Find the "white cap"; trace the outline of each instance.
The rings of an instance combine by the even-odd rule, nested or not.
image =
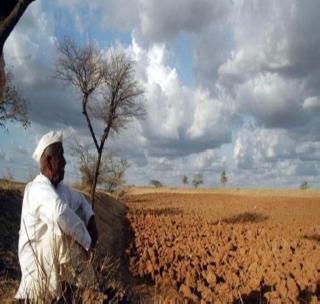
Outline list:
[[[40,160],[43,153],[46,148],[50,145],[54,143],[61,142],[62,144],[63,140],[63,135],[61,130],[57,131],[51,131],[44,135],[43,135],[38,144],[38,145],[35,150],[32,157],[36,161],[40,164]]]

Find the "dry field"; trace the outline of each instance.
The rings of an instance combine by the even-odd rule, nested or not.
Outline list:
[[[320,191],[284,190],[238,190],[204,191],[169,189],[153,190],[149,188],[132,190],[125,196],[125,202],[129,208],[128,217],[132,227],[133,239],[128,250],[130,270],[134,275],[150,279],[157,286],[159,295],[158,300],[166,303],[180,301],[202,303],[318,303],[320,299]]]

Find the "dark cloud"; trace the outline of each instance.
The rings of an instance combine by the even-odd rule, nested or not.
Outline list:
[[[222,19],[227,12],[229,4],[225,1],[211,0],[204,0],[200,1],[196,0],[178,0],[173,2],[169,0],[161,1],[148,1],[142,1],[140,14],[141,29],[142,35],[153,41],[163,41],[174,38],[181,32],[198,33],[214,22],[217,22]]]
[[[148,141],[147,148],[149,155],[155,157],[161,157],[174,158],[186,156],[194,153],[198,153],[210,149],[219,148],[222,144],[231,143],[231,132],[226,132],[217,136],[214,136],[210,141],[210,138],[206,137],[195,139],[182,138],[177,140],[173,140],[162,138],[156,137],[152,138],[148,137]]]
[[[313,162],[299,162],[296,168],[296,174],[299,176],[306,176],[304,177],[313,176],[318,176],[320,173],[320,169],[317,163]]]

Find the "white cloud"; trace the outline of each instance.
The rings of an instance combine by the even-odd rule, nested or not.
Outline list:
[[[218,177],[209,171],[220,172],[225,167],[234,185],[296,185],[298,177],[308,176],[314,178],[319,169],[317,163],[319,156],[320,63],[319,59],[320,37],[316,30],[320,19],[320,2],[316,0],[304,1],[294,0],[272,1],[240,0],[233,1],[207,0],[157,1],[153,0],[69,1],[58,0],[49,4],[37,1],[30,6],[6,44],[5,55],[8,66],[12,68],[18,86],[22,88],[23,95],[30,100],[30,117],[32,121],[32,132],[28,134],[30,143],[51,128],[69,128],[69,133],[76,132],[83,139],[88,134],[77,95],[68,88],[63,88],[51,79],[54,64],[56,35],[61,36],[69,31],[85,41],[91,38],[104,46],[110,39],[124,42],[128,45],[118,45],[135,59],[137,76],[145,88],[145,97],[148,113],[147,119],[143,122],[134,122],[127,131],[111,141],[112,148],[131,161],[128,180],[144,182],[157,177],[171,183],[179,184],[181,176],[204,172],[209,184],[216,184]],[[188,52],[176,44],[183,35],[188,41]],[[22,144],[15,150],[15,155],[22,154],[26,146]],[[256,123],[251,127],[242,126],[247,120]],[[178,74],[187,70],[191,75]],[[8,150],[3,150],[2,155],[9,155]],[[187,64],[188,69],[178,69]],[[130,43],[130,34],[134,37]],[[235,137],[232,143],[232,131]]]
[[[167,51],[164,44],[155,44],[151,47],[147,49],[143,49],[134,39],[132,45],[128,50],[136,61],[138,74],[145,87],[145,96],[148,114],[146,121],[142,123],[142,134],[147,140],[149,145],[148,150],[152,155],[162,155],[174,156],[187,155],[195,152],[199,152],[211,148],[219,147],[220,145],[231,141],[231,134],[230,121],[232,114],[232,110],[220,100],[211,97],[208,91],[200,87],[192,89],[181,84],[176,69],[170,66],[166,61],[168,57]]]
[[[320,110],[320,96],[311,96],[313,97],[308,97],[304,100],[303,104],[303,108],[307,110]]]
[[[238,167],[245,169],[257,169],[269,166],[269,163],[280,161],[284,159],[291,159],[296,157],[296,145],[295,141],[291,139],[285,131],[280,129],[261,129],[253,127],[249,127],[245,126],[238,131],[238,135],[235,141],[234,154],[234,158]]]
[[[238,107],[243,113],[252,115],[256,119],[257,123],[270,127],[287,127],[300,125],[306,122],[306,118],[301,111],[301,106],[303,99],[304,89],[303,84],[295,80],[285,80],[277,74],[265,73],[267,74],[259,74],[238,86],[238,91],[236,97]]]
[[[198,33],[212,23],[222,19],[227,12],[228,4],[226,1],[208,0],[181,0],[173,1],[167,0],[159,2],[160,1],[140,0],[141,12],[140,18],[141,22],[141,29],[142,35],[153,41],[162,41],[176,37],[181,32],[185,32]]]

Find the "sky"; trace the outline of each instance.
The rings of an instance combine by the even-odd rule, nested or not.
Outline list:
[[[6,66],[13,72],[15,83],[29,103],[29,117],[32,125],[25,131],[18,123],[10,123],[0,130],[0,176],[11,176],[25,182],[39,171],[32,157],[33,150],[43,134],[53,129],[62,129],[64,133],[67,163],[66,183],[71,183],[79,179],[77,164],[68,148],[75,136],[84,144],[93,144],[81,108],[81,96],[78,92],[53,78],[57,56],[56,43],[65,36],[70,36],[79,44],[96,43],[104,53],[111,47],[122,49],[135,63],[136,78],[145,90],[143,98],[147,111],[146,120],[133,122],[124,132],[107,140],[106,149],[129,161],[130,166],[125,176],[128,185],[148,185],[151,180],[158,180],[168,186],[182,186],[182,176],[187,175],[190,181],[195,174],[203,174],[204,187],[220,187],[220,173],[225,170],[228,177],[227,187],[274,188],[298,188],[304,180],[312,187],[319,187],[320,162],[320,0],[259,1],[255,0],[93,0],[66,0],[46,1],[36,0],[29,7],[5,45]]]

